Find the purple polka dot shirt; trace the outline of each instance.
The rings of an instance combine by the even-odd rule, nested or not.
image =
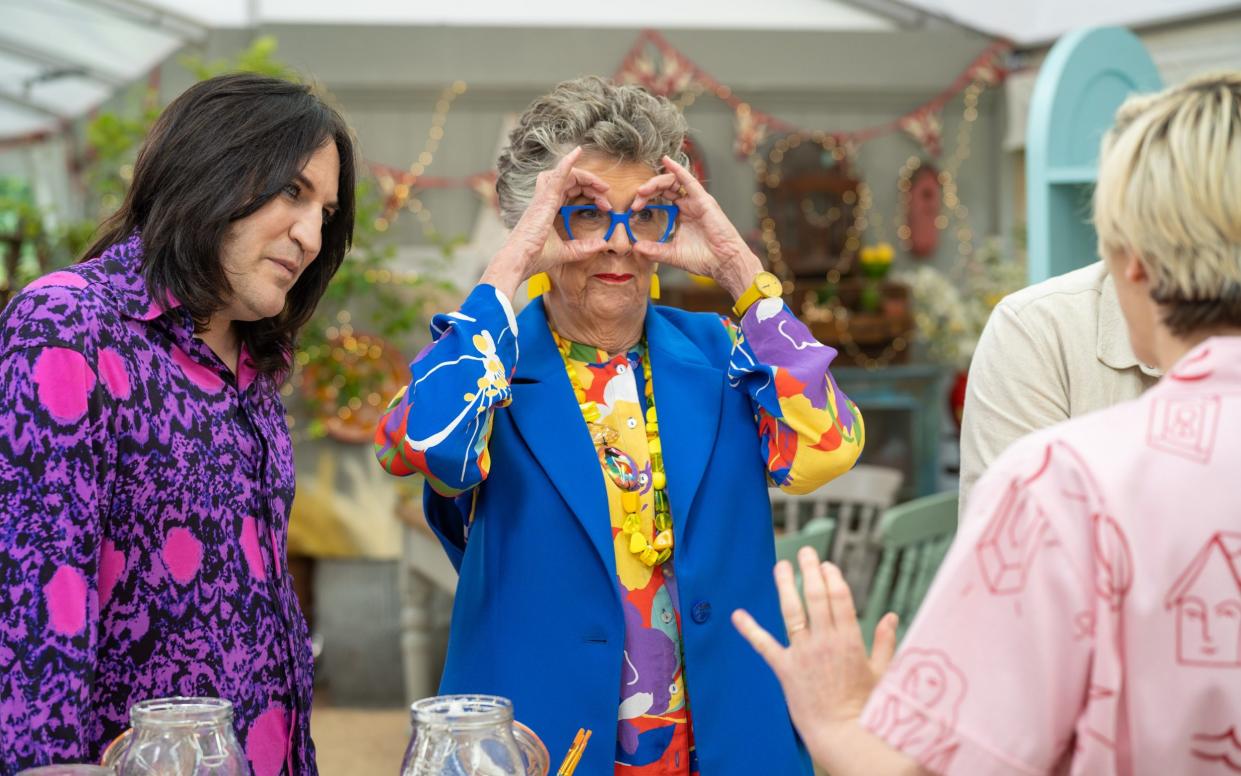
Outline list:
[[[98,760],[105,745],[127,727],[129,706],[144,699],[177,695],[224,697],[234,704],[236,733],[256,776],[316,773],[309,732],[312,662],[307,632],[285,564],[287,522],[294,492],[293,453],[275,380],[255,373],[244,352],[236,375],[194,334],[192,319],[175,302],[155,303],[140,273],[143,246],[137,235],[96,258],[27,285],[0,317],[0,528],[0,775],[44,763]]]

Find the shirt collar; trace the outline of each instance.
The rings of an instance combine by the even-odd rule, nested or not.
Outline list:
[[[1105,272],[1099,304],[1096,351],[1098,360],[1112,369],[1123,370],[1137,368],[1147,375],[1158,377],[1163,373],[1157,368],[1141,363],[1134,353],[1128,337],[1128,328],[1123,316],[1114,282],[1110,274]]]
[[[594,346],[576,342],[560,335],[552,329],[553,338],[568,345],[568,357],[573,360],[589,364],[603,364],[615,361],[618,357],[627,356],[631,360],[635,357],[639,359],[645,354],[645,337],[642,338],[624,354],[616,354],[610,357],[606,352]]]
[[[249,353],[245,343],[241,343],[237,371],[237,379],[238,389],[243,392],[247,390],[252,383],[258,378],[259,374],[257,369]]]
[[[1169,369],[1167,377],[1171,383],[1196,383],[1205,379],[1222,380],[1232,384],[1241,383],[1241,336],[1214,336],[1208,338],[1188,351]]]
[[[118,302],[122,314],[129,318],[144,321],[153,321],[169,311],[181,308],[181,303],[169,292],[162,303],[155,300],[141,271],[144,259],[144,249],[139,234],[135,232],[124,241],[116,244],[103,253],[101,257],[104,281]],[[258,378],[259,373],[249,352],[243,342],[239,356],[237,374],[237,383],[239,390],[244,391]],[[177,323],[184,324],[185,330],[182,348],[193,349],[193,323],[186,314]]]
[[[144,250],[139,233],[135,231],[125,240],[110,247],[101,256],[105,282],[117,300],[122,314],[131,319],[150,321],[159,317],[167,311],[181,307],[179,302],[169,292],[162,302],[155,300],[142,273]]]

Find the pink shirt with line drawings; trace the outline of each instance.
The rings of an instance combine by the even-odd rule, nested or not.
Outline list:
[[[1141,398],[1031,434],[1004,453],[980,482],[971,498],[970,513],[892,664],[863,712],[863,725],[937,774],[1241,774],[1241,337],[1215,337],[1193,349]]]

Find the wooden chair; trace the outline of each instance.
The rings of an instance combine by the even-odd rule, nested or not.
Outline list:
[[[882,556],[869,592],[861,624],[864,637],[869,645],[876,624],[887,611],[894,611],[899,615],[898,638],[903,634],[913,618],[953,540],[956,531],[958,498],[956,490],[916,499],[888,510],[883,515],[879,528]]]
[[[821,558],[827,556],[836,526],[836,521],[829,517],[820,516],[811,519],[801,530],[791,534],[787,533],[776,537],[776,560],[789,560],[793,565],[795,576],[799,591],[801,588],[801,573],[796,557],[799,550],[804,546],[812,546]]]
[[[903,481],[903,474],[898,470],[883,467],[859,465],[810,494],[794,496],[775,489],[770,491],[774,519],[785,534],[794,535],[805,522],[819,518],[832,518],[835,522],[835,534],[826,557],[840,566],[859,606],[865,599],[878,557],[877,530],[880,517],[894,502]]]

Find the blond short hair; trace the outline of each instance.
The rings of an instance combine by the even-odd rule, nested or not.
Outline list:
[[[1153,298],[1165,307],[1164,322],[1178,337],[1213,325],[1241,326],[1241,71],[1204,75],[1158,93],[1130,98],[1117,111],[1115,124],[1103,140],[1094,204],[1094,220],[1103,256],[1129,250],[1138,256],[1151,276]]]

